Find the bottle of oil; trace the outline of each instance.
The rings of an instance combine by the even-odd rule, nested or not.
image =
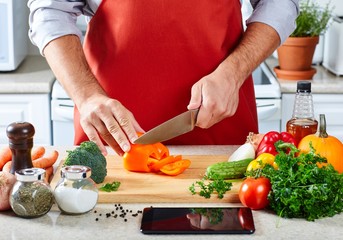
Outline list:
[[[287,132],[291,133],[295,138],[296,142],[299,143],[301,139],[307,135],[316,133],[317,129],[318,123],[314,116],[314,112],[312,96],[311,91],[311,82],[307,81],[299,81],[297,84],[297,93],[296,91],[294,106],[292,118],[287,122],[286,128]]]

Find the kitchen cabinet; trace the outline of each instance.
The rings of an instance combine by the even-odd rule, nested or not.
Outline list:
[[[326,94],[312,93],[313,97],[314,111],[316,119],[319,120],[319,114],[325,114],[327,126],[327,130],[328,134],[334,136],[343,141],[343,123],[342,119],[343,113],[343,94]],[[282,96],[282,107],[281,105],[282,113],[282,117],[281,126],[282,130],[285,130],[287,121],[292,117],[293,107],[295,98],[295,94],[284,93]]]
[[[8,139],[6,133],[6,129],[9,124],[13,122],[22,121],[30,122],[35,127],[34,144],[41,145],[51,145],[52,141],[51,124],[50,114],[51,90],[55,78],[45,59],[40,56],[27,56],[21,65],[14,71],[4,72],[0,72],[0,144],[8,144]]]
[[[51,131],[50,108],[50,94],[0,94],[0,133],[1,131],[0,140],[0,144],[8,144],[8,139],[6,133],[6,129],[9,124],[13,122],[18,122],[23,121],[30,122],[35,127],[34,144],[39,145],[51,145]]]

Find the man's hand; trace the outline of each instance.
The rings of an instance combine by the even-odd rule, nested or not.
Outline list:
[[[280,38],[276,31],[271,27],[265,24],[256,22],[249,24],[246,31],[243,36],[242,40],[229,56],[211,73],[204,77],[194,84],[192,88],[191,97],[188,109],[200,108],[196,125],[202,128],[209,128],[223,119],[234,115],[237,109],[239,102],[239,90],[246,79],[260,63],[266,59],[280,45]]]
[[[239,82],[234,75],[234,72],[230,72],[226,71],[222,63],[215,71],[199,80],[198,82],[193,85],[192,89],[191,100],[188,106],[188,109],[193,109],[201,107],[197,119],[197,126],[203,128],[208,128],[212,126],[225,118],[233,115],[236,111],[238,106],[239,100],[239,90],[240,86]]]
[[[137,138],[137,132],[144,132],[136,121],[131,112],[126,109],[121,103],[108,97],[92,73],[85,58],[79,38],[74,35],[67,35],[52,41],[44,48],[44,53],[49,64],[58,80],[73,100],[80,113],[80,123],[84,131],[90,140],[96,142],[103,154],[106,155],[107,151],[101,140],[101,138],[120,155],[129,150],[132,142]]]
[[[118,101],[103,95],[94,95],[84,103],[83,103],[79,109],[80,115],[80,123],[89,140],[94,141],[100,148],[103,153],[106,153],[106,149],[101,141],[100,137],[120,155],[130,150],[131,145],[137,137],[137,132],[144,132],[144,131],[135,119],[132,113],[128,110]]]

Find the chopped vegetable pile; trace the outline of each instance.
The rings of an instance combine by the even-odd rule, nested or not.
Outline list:
[[[172,176],[178,175],[185,171],[191,165],[191,161],[187,159],[182,159],[181,155],[174,156],[169,154],[169,150],[166,146],[161,143],[156,143],[154,144],[135,144],[131,145],[130,151],[125,153],[123,157],[123,162],[124,168],[129,171],[140,172],[148,172],[161,173]]]

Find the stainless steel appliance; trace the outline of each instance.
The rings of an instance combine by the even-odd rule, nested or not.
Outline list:
[[[324,51],[323,62],[323,66],[327,69],[333,73],[337,75],[343,75],[343,16],[339,17],[336,17],[334,21],[333,21],[326,34],[325,35]]]
[[[11,71],[16,69],[26,56],[28,51],[28,9],[24,1],[20,0],[0,0],[0,71]]]
[[[281,92],[279,84],[277,80],[270,70],[267,65],[263,62],[253,73],[254,84],[256,101],[258,117],[259,127],[259,133],[265,133],[272,130],[279,131],[281,130]]]
[[[65,146],[69,146],[73,145],[74,135],[73,114],[74,108],[74,104],[73,102],[59,83],[56,80],[53,85],[52,91],[51,108],[52,130],[52,145]]]
[[[327,69],[333,73],[337,75],[343,75],[343,0],[331,0],[330,3],[334,8],[333,11],[334,16],[333,17],[330,25],[325,35],[323,61],[323,66]],[[323,1],[325,0],[320,0]]]

